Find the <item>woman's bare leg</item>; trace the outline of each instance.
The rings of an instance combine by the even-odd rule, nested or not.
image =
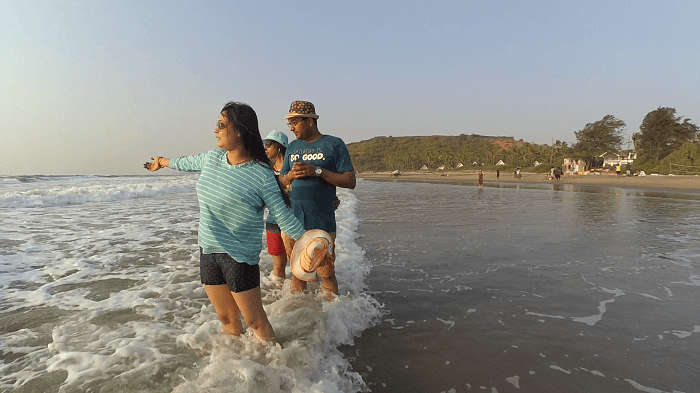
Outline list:
[[[224,285],[204,285],[204,289],[216,311],[217,315],[223,326],[224,331],[229,334],[236,335],[242,334],[243,330],[240,318],[241,313],[227,285],[223,284]]]
[[[248,327],[252,329],[257,337],[265,341],[275,341],[275,334],[264,310],[262,304],[260,286],[246,291],[234,293],[230,292],[245,320]]]

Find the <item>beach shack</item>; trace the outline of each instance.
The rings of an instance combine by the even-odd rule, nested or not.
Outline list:
[[[504,164],[503,160],[499,160],[496,164],[496,166],[505,166],[505,162]]]
[[[425,165],[424,165],[419,169],[422,170],[428,170],[428,167]]]
[[[599,157],[604,158],[603,165],[605,167],[627,166],[627,164],[631,164],[636,160],[637,156],[636,152],[630,151],[622,155],[617,153],[609,154],[606,152],[600,155]]]

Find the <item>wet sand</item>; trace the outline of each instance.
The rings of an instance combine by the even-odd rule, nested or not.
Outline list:
[[[613,187],[678,190],[693,191],[700,191],[700,176],[689,176],[685,175],[671,176],[621,176],[604,174],[600,175],[581,175],[563,176],[559,183],[564,184],[596,185]],[[472,171],[447,171],[443,172],[429,171],[424,172],[412,171],[403,173],[399,176],[392,176],[390,172],[360,172],[357,177],[369,179],[439,183],[465,185],[477,185],[477,174]],[[496,178],[496,172],[486,172],[484,179],[485,183],[508,183],[547,184],[547,173],[522,173],[522,178],[514,178],[512,173],[501,172],[500,178]]]
[[[342,350],[373,392],[425,393],[430,392],[609,393],[696,392],[700,366],[700,304],[697,300],[700,289],[700,202],[695,191],[640,190],[591,185],[488,184],[483,188],[399,181],[362,181],[356,191],[360,224],[358,241],[372,267],[367,283],[369,293],[386,308],[381,322]],[[693,193],[693,198],[676,197]]]

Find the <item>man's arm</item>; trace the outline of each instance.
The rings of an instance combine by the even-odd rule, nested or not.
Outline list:
[[[334,172],[321,167],[322,171],[320,177],[325,181],[335,186],[345,188],[354,189],[356,185],[356,180],[354,171],[348,171],[340,173]],[[287,175],[280,177],[283,186],[285,186],[295,179],[300,178],[317,177],[316,170],[317,166],[302,162],[297,162],[287,174]]]
[[[327,182],[335,186],[350,189],[354,189],[356,185],[356,179],[354,171],[350,171],[339,173],[331,171],[324,169],[322,169],[321,177]]]

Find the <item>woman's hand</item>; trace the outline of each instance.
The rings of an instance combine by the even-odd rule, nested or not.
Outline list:
[[[168,159],[163,157],[155,156],[156,157],[152,157],[153,162],[148,162],[144,163],[144,168],[150,171],[156,171],[161,168],[165,167],[169,164],[169,160]]]

